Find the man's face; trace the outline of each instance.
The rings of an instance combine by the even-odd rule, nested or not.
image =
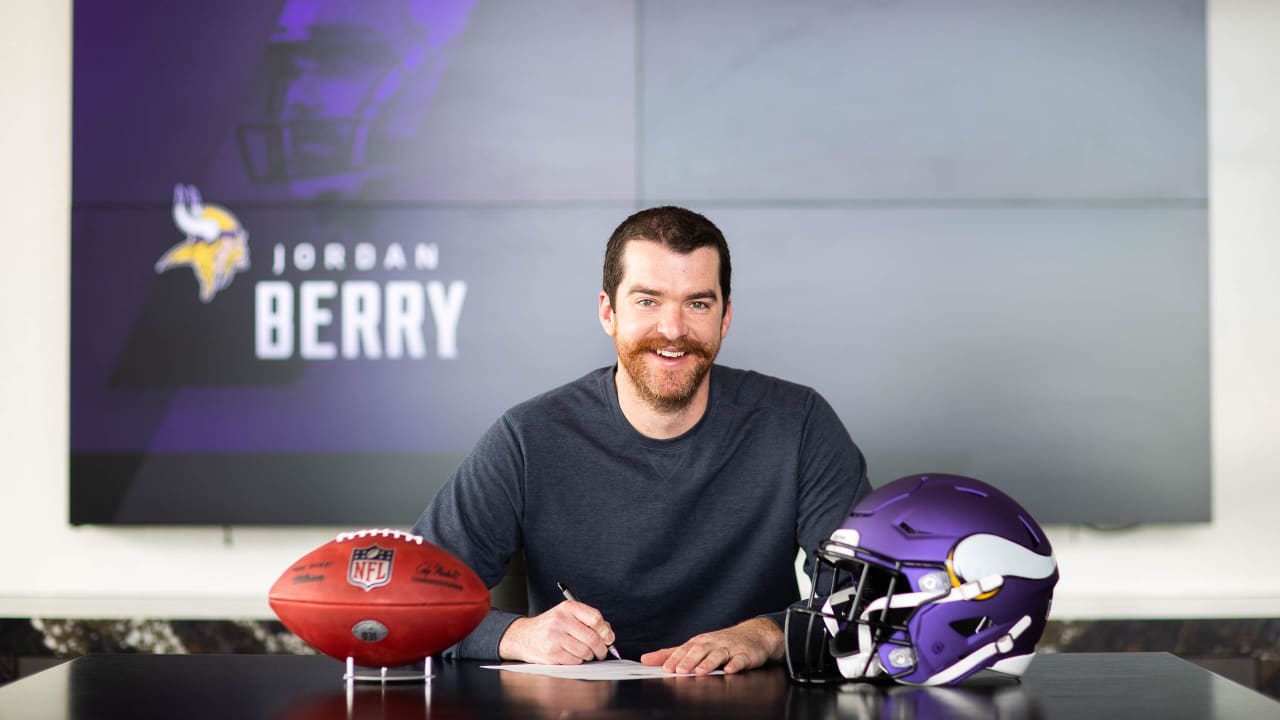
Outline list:
[[[704,381],[731,323],[731,305],[726,305],[719,284],[719,256],[714,247],[704,247],[687,254],[679,254],[655,242],[641,239],[628,242],[623,253],[624,276],[616,292],[616,307],[602,291],[600,298],[600,317],[603,328],[614,338],[621,369],[618,382],[629,381],[643,400],[657,410],[673,411],[687,407]]]

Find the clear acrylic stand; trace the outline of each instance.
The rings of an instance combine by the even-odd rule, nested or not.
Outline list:
[[[346,657],[346,668],[343,678],[348,685],[355,683],[376,683],[385,684],[393,682],[420,682],[429,684],[433,676],[432,671],[432,658],[428,656],[424,660],[423,672],[394,669],[390,669],[384,666],[371,673],[374,668],[365,668],[358,673],[352,657]]]
[[[346,658],[346,669],[344,674],[347,718],[355,717],[357,694],[365,698],[362,702],[370,702],[370,692],[381,701],[385,701],[388,692],[387,685],[391,683],[421,683],[423,687],[423,708],[429,717],[431,702],[432,658],[428,656],[424,660],[423,672],[400,670],[392,670],[385,667],[377,668],[375,672],[365,672],[357,673],[353,658]],[[363,684],[364,688],[357,693],[356,687],[357,683]],[[374,670],[372,667],[364,670]]]

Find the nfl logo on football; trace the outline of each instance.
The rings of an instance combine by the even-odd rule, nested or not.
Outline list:
[[[389,584],[391,578],[392,566],[395,550],[387,548],[382,548],[375,544],[367,547],[353,549],[349,564],[347,580],[350,584],[361,587],[366,591]]]

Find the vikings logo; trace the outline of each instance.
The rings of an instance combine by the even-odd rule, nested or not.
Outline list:
[[[236,272],[249,269],[248,234],[230,211],[220,205],[203,205],[196,186],[177,184],[174,190],[173,219],[179,230],[186,234],[186,239],[170,248],[156,263],[155,269],[158,274],[175,267],[190,266],[199,285],[199,296],[202,302],[209,303],[218,292],[229,286]]]

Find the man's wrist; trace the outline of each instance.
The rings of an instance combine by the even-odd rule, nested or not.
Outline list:
[[[768,617],[761,616],[745,621],[742,625],[749,627],[759,638],[760,645],[764,649],[769,660],[776,661],[783,659],[785,647],[785,637],[783,631],[775,621]]]
[[[499,641],[498,648],[499,660],[522,660],[520,645],[521,626],[530,620],[526,617],[517,617],[508,626]]]

